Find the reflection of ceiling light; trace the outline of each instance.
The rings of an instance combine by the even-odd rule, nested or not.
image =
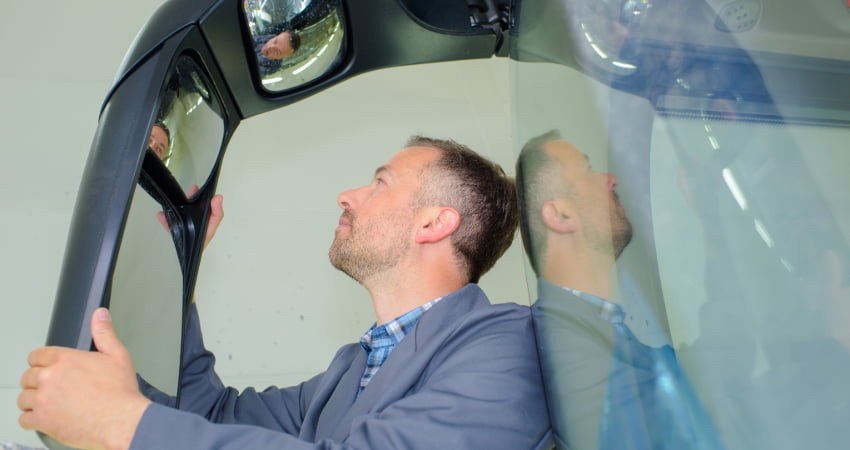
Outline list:
[[[794,270],[793,265],[792,265],[784,258],[780,258],[780,261],[783,265],[789,272],[793,272]]]
[[[306,63],[301,67],[296,70],[292,71],[293,75],[296,75],[307,69],[309,66],[316,62],[318,58],[314,57]]]
[[[190,114],[200,106],[204,101],[203,97],[201,97],[199,96],[193,106],[188,110],[186,114]]]
[[[593,49],[601,58],[606,59],[608,58],[608,55],[597,46],[596,44],[592,43],[590,44]]]
[[[739,206],[745,212],[748,208],[747,200],[740,189],[732,173],[727,167],[722,170],[722,175],[729,189]]]
[[[773,248],[773,242],[772,238],[760,220],[754,219],[755,228],[759,235],[765,243],[769,248]]]
[[[634,65],[628,63],[617,61],[612,61],[612,65],[616,66],[617,67],[628,69],[635,69],[638,68]]]
[[[329,44],[326,44],[318,51],[316,57],[320,56],[326,51],[329,46]]]
[[[284,80],[283,79],[282,77],[274,77],[276,78],[263,79],[262,82],[265,85],[273,84]]]
[[[719,148],[719,144],[717,140],[714,135],[709,135],[708,138],[711,146],[714,150],[718,150]]]

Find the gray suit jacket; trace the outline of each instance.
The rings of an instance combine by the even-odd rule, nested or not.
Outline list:
[[[555,441],[559,449],[598,450],[599,446],[600,423],[611,365],[615,336],[611,323],[600,317],[599,310],[587,302],[560,287],[540,279],[538,283],[538,299],[532,307],[544,380],[549,402],[549,408]]]
[[[185,343],[180,410],[154,403],[145,411],[130,448],[191,448],[382,449],[440,448],[445,449],[517,449],[549,447],[550,439],[549,424],[529,308],[513,304],[490,305],[484,293],[473,283],[446,296],[426,313],[393,352],[356,401],[355,396],[365,365],[365,353],[357,343],[342,346],[325,372],[297,386],[284,389],[272,387],[260,393],[250,388],[240,393],[223,385],[213,370],[214,356],[203,348],[196,310],[192,310]],[[145,392],[156,401],[169,402],[165,398]]]

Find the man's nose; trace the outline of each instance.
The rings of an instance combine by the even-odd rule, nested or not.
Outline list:
[[[359,203],[359,193],[362,187],[344,191],[338,195],[337,200],[338,206],[344,210],[352,210],[356,209]]]
[[[613,174],[607,173],[608,178],[608,182],[609,190],[613,191],[618,185],[618,178]]]

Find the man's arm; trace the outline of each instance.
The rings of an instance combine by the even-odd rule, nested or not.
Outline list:
[[[191,305],[184,343],[184,352],[180,388],[180,400],[179,409],[197,414],[213,422],[224,423],[238,423],[264,427],[292,434],[298,434],[303,416],[303,410],[321,376],[315,377],[309,381],[296,386],[282,389],[271,387],[261,392],[248,388],[241,392],[233,388],[224,385],[214,370],[215,356],[204,347],[197,305]]]

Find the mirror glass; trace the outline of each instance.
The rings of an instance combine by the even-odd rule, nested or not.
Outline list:
[[[137,373],[149,383],[167,394],[176,395],[180,354],[183,277],[172,237],[158,221],[157,214],[164,208],[137,185],[126,225],[113,276],[109,306],[117,334],[131,354]]]
[[[161,97],[160,108],[148,139],[148,147],[168,169],[184,191],[191,194],[208,179],[217,158],[224,134],[224,124],[221,115],[221,106],[216,97],[211,94],[210,84],[204,73],[190,56],[184,55],[179,58],[167,82]]]
[[[337,0],[243,0],[244,15],[250,35],[251,49],[262,86],[268,91],[279,92],[294,88],[315,80],[330,72],[342,59],[345,41],[345,25],[341,2]]]

